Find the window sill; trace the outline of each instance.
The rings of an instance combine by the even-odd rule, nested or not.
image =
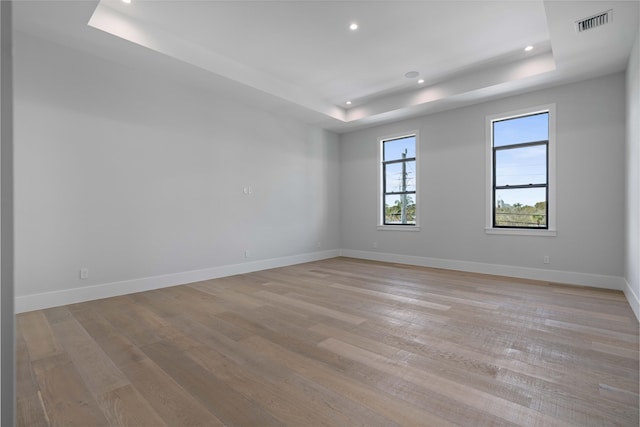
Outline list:
[[[512,229],[490,228],[485,228],[485,234],[506,235],[518,235],[529,236],[550,237],[554,237],[558,234],[556,230],[542,229]]]
[[[416,232],[420,231],[420,227],[418,226],[407,226],[387,225],[378,225],[377,228],[378,230],[389,231],[403,231]]]

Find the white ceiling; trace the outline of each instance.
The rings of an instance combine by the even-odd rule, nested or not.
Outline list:
[[[639,23],[639,1],[254,1],[166,1],[134,0],[128,5],[119,0],[67,2],[51,1],[20,1],[14,4],[14,27],[18,30],[130,65],[183,80],[189,84],[242,99],[260,107],[289,114],[339,133],[380,123],[480,102],[485,100],[624,70]],[[577,34],[573,22],[613,8],[613,19],[608,25]],[[409,71],[418,71],[419,77],[409,79],[404,76]],[[355,32],[348,28],[353,21],[360,26]],[[523,51],[526,45],[535,46],[531,52]]]

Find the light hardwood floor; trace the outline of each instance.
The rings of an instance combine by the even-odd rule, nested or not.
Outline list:
[[[638,426],[639,376],[638,323],[621,292],[372,262],[343,258],[327,260],[17,315],[17,410],[19,426],[266,426],[277,425],[302,426],[475,426],[500,425],[551,426]]]

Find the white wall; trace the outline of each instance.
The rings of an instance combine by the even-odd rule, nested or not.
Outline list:
[[[186,86],[19,33],[16,37],[15,79],[16,291],[18,311],[158,286],[167,285],[332,255],[339,249],[338,210],[338,139],[335,134],[204,92],[198,92]],[[90,278],[79,280],[79,268],[89,268]],[[252,195],[243,194],[243,187],[252,187]]]
[[[341,206],[342,246],[349,255],[466,270],[510,275],[622,289],[624,265],[624,195],[625,88],[624,74],[618,74],[577,83],[566,85],[341,135]],[[557,237],[485,235],[485,116],[556,102],[557,110]],[[415,129],[420,131],[420,169],[419,174],[420,232],[377,231],[377,137]],[[543,265],[543,255],[550,255],[551,264]]]
[[[636,316],[640,319],[640,178],[640,48],[640,32],[636,37],[630,58],[626,75],[626,87],[627,91],[626,106],[627,129],[626,138],[626,209],[625,274],[626,282],[625,293],[635,312]]]

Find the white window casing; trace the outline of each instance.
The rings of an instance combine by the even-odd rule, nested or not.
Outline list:
[[[486,117],[485,132],[486,150],[485,148],[486,162],[485,171],[486,177],[485,190],[486,196],[485,233],[490,234],[515,235],[542,236],[557,236],[556,214],[557,208],[556,151],[556,104],[548,104],[529,108],[492,115]],[[548,112],[548,152],[547,171],[548,175],[547,182],[547,229],[525,228],[514,228],[494,227],[493,215],[494,203],[494,193],[493,188],[494,184],[493,143],[493,122],[538,114]]]

